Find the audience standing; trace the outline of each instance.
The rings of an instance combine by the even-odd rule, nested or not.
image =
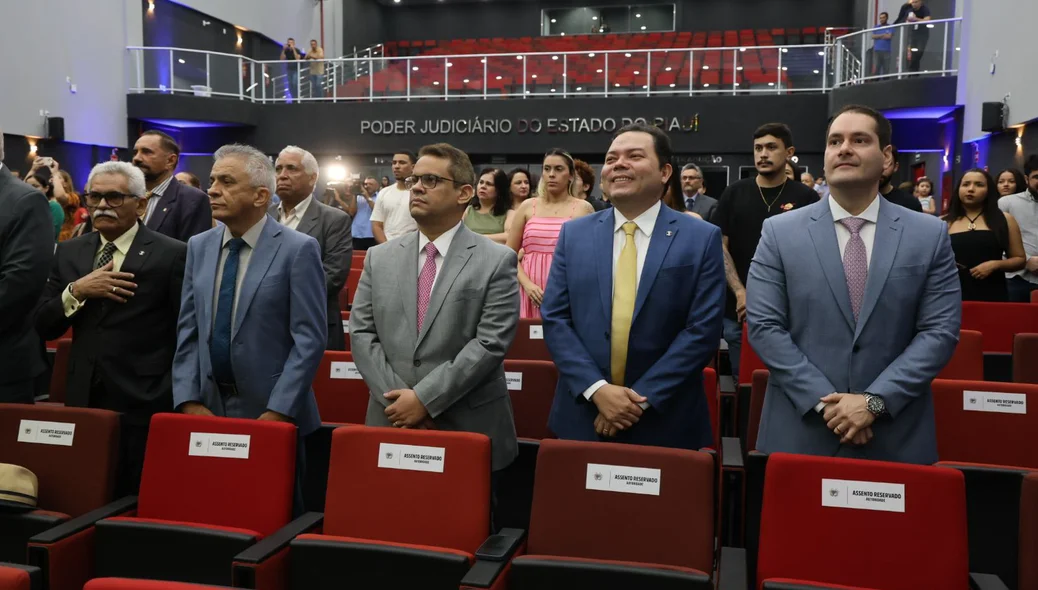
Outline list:
[[[310,93],[311,97],[324,97],[323,80],[325,71],[324,52],[316,40],[310,40],[310,51],[305,55],[305,59],[311,62],[309,66],[310,88]]]
[[[919,178],[915,181],[915,189],[914,193],[915,197],[919,202],[923,213],[934,214],[936,211],[935,201],[932,195],[933,191],[933,183],[928,177],[924,176]]]
[[[59,199],[67,201],[61,180],[57,173],[58,165],[52,158],[37,158],[36,163],[27,176],[26,181],[28,185],[44,194],[47,198],[51,216],[52,232],[53,241],[58,241],[65,218],[64,208]]]
[[[601,199],[591,196],[596,184],[596,176],[594,171],[588,163],[579,159],[573,160],[578,179],[574,186],[574,196],[590,203],[595,211],[601,211],[610,205]]]
[[[189,186],[201,190],[201,183],[198,177],[192,173],[184,171],[174,174],[174,178],[183,185]]]
[[[894,31],[894,27],[888,25],[889,14],[886,12],[881,12],[878,17],[877,27],[873,30],[872,37],[873,41],[872,56],[873,61],[872,66],[872,76],[886,76],[890,71],[891,48]]]
[[[899,153],[897,147],[891,143],[891,159],[885,162],[879,190],[881,195],[892,203],[920,213],[923,211],[921,201],[914,196],[908,194],[899,187],[895,188],[892,183],[892,179],[899,170]]]
[[[313,237],[319,245],[326,284],[328,337],[326,350],[346,350],[345,337],[342,328],[339,295],[346,284],[352,261],[351,219],[347,213],[322,203],[313,196],[319,176],[318,162],[311,153],[296,146],[287,146],[280,153],[275,163],[276,189],[281,201],[279,205],[269,207],[269,214],[285,227]]]
[[[377,243],[374,236],[371,219],[379,189],[378,181],[373,176],[369,176],[364,179],[361,190],[357,192],[347,211],[353,218],[352,238],[354,251],[362,251],[374,247]]]
[[[299,75],[300,71],[298,61],[303,59],[303,55],[296,46],[294,38],[288,38],[278,59],[286,63],[285,65],[287,77],[287,88],[285,94],[286,100],[290,97],[295,98],[299,98]]]
[[[72,328],[72,342],[66,384],[66,405],[107,409],[121,413],[120,468],[115,491],[118,496],[136,494],[139,486],[150,420],[154,414],[173,410],[171,370],[177,339],[176,332],[187,245],[149,229],[139,221],[147,206],[144,173],[126,162],[105,162],[94,167],[89,176],[84,200],[92,213],[94,232],[59,244],[46,288],[35,315],[36,330],[45,341],[59,338]]]
[[[765,219],[791,210],[818,202],[819,198],[815,191],[788,177],[786,173],[786,164],[795,152],[792,133],[786,124],[768,123],[758,128],[753,135],[753,149],[757,176],[740,180],[727,187],[721,197],[711,221],[720,227],[723,237],[726,281],[729,287],[724,322],[724,338],[727,343],[733,376],[738,380],[741,350],[742,328],[746,313],[746,284],[749,268],[761,236],[761,229]]]
[[[1027,182],[1022,172],[1015,168],[1008,168],[1001,171],[997,177],[997,183],[999,198],[1019,193],[1027,190]]]
[[[286,228],[270,219],[267,212],[275,186],[275,169],[266,155],[250,146],[227,145],[215,152],[209,192],[215,218],[222,223],[189,241],[173,371],[174,406],[183,413],[290,422],[299,428],[295,512],[302,512],[302,480],[305,469],[304,437],[320,426],[320,417],[311,385],[324,352],[327,339],[327,300],[319,246],[314,238]]]
[[[917,23],[910,27],[903,27],[908,31],[907,56],[907,72],[918,72],[929,38],[929,30],[925,24],[917,24],[932,20],[930,9],[924,4],[923,0],[911,0],[901,7],[899,15],[894,24],[909,23]]]
[[[1026,258],[1025,267],[1015,272],[1007,274],[1009,295],[1009,300],[1013,302],[1028,302],[1032,292],[1038,290],[1038,154],[1033,154],[1025,160],[1024,172],[1026,185],[1021,192],[1001,198],[997,203],[1000,209],[1014,217],[1020,228]]]
[[[475,233],[484,235],[488,238],[500,244],[505,244],[507,240],[507,231],[511,223],[514,212],[507,197],[509,188],[507,175],[499,169],[487,168],[480,172],[476,187],[476,193],[463,215],[464,224]]]
[[[559,233],[565,221],[595,212],[591,204],[574,196],[574,186],[577,181],[574,159],[565,150],[554,148],[547,152],[543,161],[542,175],[535,197],[523,201],[516,213],[510,228],[507,245],[517,252],[522,250],[523,255],[518,271],[521,296],[520,318],[540,319],[540,308]]]
[[[706,221],[711,221],[717,206],[718,200],[703,193],[704,183],[704,178],[701,168],[692,162],[682,167],[679,177],[683,204],[686,211],[697,214]]]
[[[180,147],[172,137],[160,131],[152,130],[143,133],[135,143],[132,164],[143,171],[147,189],[147,209],[144,216],[145,225],[150,229],[186,243],[189,238],[213,227],[213,216],[207,195],[196,188],[173,181],[173,173],[179,161]]]
[[[417,226],[410,212],[410,192],[405,184],[405,179],[412,175],[415,162],[415,155],[408,151],[400,151],[393,154],[392,169],[396,181],[395,185],[387,186],[381,190],[375,202],[370,219],[375,241],[380,244],[397,238],[416,230]]]
[[[1004,302],[1008,300],[1008,295],[1005,273],[1022,269],[1025,264],[1024,251],[1020,230],[1013,216],[1000,210],[994,188],[995,184],[989,173],[981,169],[971,169],[965,173],[959,183],[956,197],[950,203],[947,215],[943,218],[947,222],[958,271],[963,300]]]
[[[526,170],[522,168],[516,168],[509,172],[508,177],[511,200],[513,209],[518,209],[522,202],[529,198],[532,189],[534,177]]]
[[[4,155],[3,133],[0,129],[0,403],[34,403],[34,380],[47,370],[40,339],[34,329],[32,313],[46,285],[54,249],[53,219],[46,199],[39,191],[16,179],[3,163]]]
[[[878,197],[879,183],[891,158],[891,126],[883,115],[868,107],[849,105],[836,114],[826,134],[825,171],[832,191],[828,200],[765,221],[747,285],[749,341],[770,372],[757,442],[758,450],[929,464],[938,460],[931,383],[954,353],[960,328],[961,298],[947,226],[935,217],[910,214]]]
[[[566,223],[561,229],[542,308],[545,340],[560,373],[549,421],[550,429],[562,439],[602,440],[691,449],[714,444],[701,370],[713,359],[721,333],[725,286],[719,228],[661,206],[661,197],[673,172],[669,137],[658,127],[636,124],[619,129],[606,155],[601,177],[614,208]]]

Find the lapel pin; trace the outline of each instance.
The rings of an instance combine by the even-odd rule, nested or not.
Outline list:
[[[665,235],[668,237],[672,236],[673,235],[673,231],[668,230]]]
[[[140,252],[139,250],[139,255],[143,256],[145,253],[145,251],[141,250]]]
[[[163,211],[163,212],[167,212],[168,210],[168,208],[164,208]]]

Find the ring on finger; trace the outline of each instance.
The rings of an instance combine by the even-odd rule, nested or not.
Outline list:
[[[112,288],[112,293],[116,293],[117,292],[117,288],[118,287],[114,286]]]

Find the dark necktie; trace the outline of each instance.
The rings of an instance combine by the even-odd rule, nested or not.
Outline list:
[[[239,263],[239,253],[245,241],[240,238],[233,238],[227,243],[228,253],[223,269],[218,297],[216,315],[211,339],[210,352],[213,375],[217,383],[231,384],[235,382],[230,355],[230,346],[235,292]]]
[[[687,211],[691,211],[694,207],[695,203],[695,199],[693,198],[686,198],[685,204],[686,208]]]
[[[114,254],[116,247],[113,242],[107,242],[104,246],[94,267],[95,270],[103,267],[113,260]]]

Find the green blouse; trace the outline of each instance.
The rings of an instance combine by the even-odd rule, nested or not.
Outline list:
[[[504,233],[507,214],[497,216],[481,214],[470,205],[466,210],[464,217],[464,224],[473,232],[485,235]]]

